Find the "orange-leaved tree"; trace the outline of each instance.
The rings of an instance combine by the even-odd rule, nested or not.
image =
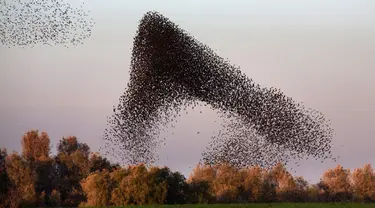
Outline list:
[[[111,194],[113,187],[113,183],[110,176],[110,172],[108,170],[104,170],[101,172],[96,172],[91,174],[86,178],[81,181],[81,185],[83,190],[85,193],[87,198],[87,202],[86,202],[81,205],[90,206],[106,206],[110,205],[111,195]]]
[[[38,196],[35,190],[35,172],[31,168],[28,162],[21,156],[16,153],[13,153],[7,156],[6,163],[6,169],[9,177],[12,183],[15,187],[15,190],[13,190],[13,194],[16,194],[22,197],[19,199],[20,203],[24,205],[36,205]]]
[[[270,176],[276,186],[276,190],[277,198],[278,201],[294,201],[294,191],[296,187],[296,185],[293,177],[287,170],[285,166],[281,163],[277,163],[270,171]]]
[[[199,164],[193,169],[193,171],[190,175],[187,181],[189,188],[189,201],[192,203],[207,203],[215,201],[215,193],[213,188],[213,184],[216,177],[216,172],[213,166],[209,165],[205,165]]]
[[[253,166],[243,170],[242,172],[243,176],[244,189],[242,195],[243,193],[243,197],[246,201],[253,202],[257,202],[261,201],[263,184],[263,175],[265,170],[263,169],[259,166]]]
[[[321,182],[323,185],[327,187],[327,194],[329,198],[328,200],[333,201],[345,201],[352,200],[352,188],[350,178],[350,169],[344,169],[341,165],[337,165],[336,168],[327,170],[323,175]]]
[[[37,160],[42,160],[48,158],[50,153],[50,139],[47,133],[45,132],[41,132],[43,133],[39,134],[38,130],[32,130],[24,134],[24,135],[22,139],[22,153],[25,159],[34,161]]]
[[[357,200],[364,201],[375,201],[375,176],[374,171],[370,164],[366,164],[363,168],[358,168],[353,171],[352,177],[354,193]]]
[[[222,163],[222,164],[215,165],[214,169],[216,173],[215,172],[215,177],[213,181],[213,187],[212,187],[215,195],[218,202],[227,202],[236,201],[240,198],[240,193],[242,190],[241,176],[239,170],[236,168],[226,163]]]

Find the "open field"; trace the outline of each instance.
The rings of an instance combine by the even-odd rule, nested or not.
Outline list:
[[[142,206],[125,206],[128,208],[228,208],[226,207],[233,208],[288,208],[375,208],[375,203],[366,204],[356,203],[272,203],[270,204],[214,204],[216,205],[211,204],[207,205],[207,204],[182,205],[162,205],[156,206],[158,205]]]

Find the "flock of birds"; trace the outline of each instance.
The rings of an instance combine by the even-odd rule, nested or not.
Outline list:
[[[119,104],[113,108],[114,113],[108,120],[108,127],[105,131],[103,138],[106,142],[105,147],[107,153],[131,164],[142,163],[150,164],[157,160],[156,148],[165,143],[165,138],[160,138],[160,134],[169,124],[173,123],[187,106],[195,106],[200,102],[205,103],[218,111],[225,121],[219,134],[213,137],[210,143],[202,154],[202,160],[207,164],[214,164],[220,162],[226,162],[238,167],[242,167],[256,164],[267,168],[278,162],[287,162],[293,159],[303,159],[311,156],[317,159],[333,159],[331,152],[333,130],[330,126],[329,120],[325,119],[322,113],[305,107],[286,96],[280,90],[273,88],[264,88],[255,83],[237,68],[214,53],[210,48],[200,43],[165,17],[156,12],[148,12],[141,20],[134,41],[130,71],[130,80],[124,93],[119,100]]]
[[[186,106],[197,106],[199,101],[205,103],[218,111],[225,121],[219,134],[214,136],[202,155],[204,163],[211,164],[226,162],[238,167],[242,167],[256,164],[267,168],[278,162],[286,162],[292,159],[300,159],[311,156],[321,159],[332,158],[331,147],[333,131],[329,123],[320,112],[306,108],[301,104],[294,101],[275,88],[263,88],[246,76],[237,68],[218,56],[208,47],[200,43],[176,25],[157,12],[148,12],[141,21],[135,37],[131,63],[130,80],[124,94],[120,97],[118,106],[113,109],[114,113],[108,120],[109,128],[105,129],[104,136],[106,153],[119,158],[122,162],[131,164],[142,163],[150,164],[157,160],[156,148],[165,143],[165,138],[161,139],[160,134],[168,125],[176,121]],[[85,39],[91,36],[91,32],[94,22],[82,8],[78,8],[60,0],[0,0],[0,43],[8,47],[19,46],[34,46],[38,44],[56,45],[61,44],[66,46],[82,44]]]
[[[95,23],[91,17],[90,19],[88,12],[83,9],[84,1],[79,7],[73,6],[63,0],[0,0],[0,44],[9,47],[33,47],[39,44],[46,45],[55,45],[60,44],[66,47],[83,44],[84,40],[90,37],[92,28]]]

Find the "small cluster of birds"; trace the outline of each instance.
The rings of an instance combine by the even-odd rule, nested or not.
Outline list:
[[[74,7],[70,4],[61,0],[0,0],[0,44],[9,47],[33,47],[39,44],[46,45],[55,45],[59,44],[68,47],[83,44],[84,40],[91,36],[91,31],[95,23],[91,17],[90,19],[88,12],[83,9],[83,3],[78,7]]]
[[[105,131],[103,138],[107,141],[105,147],[108,153],[121,157],[121,161],[132,164],[141,163],[152,163],[158,158],[155,149],[164,142],[159,137],[161,131],[165,129],[168,123],[173,123],[180,116],[184,106],[196,106],[200,101],[217,110],[226,120],[218,136],[213,136],[210,144],[202,154],[205,164],[213,164],[221,162],[226,162],[239,167],[249,166],[256,164],[267,168],[278,162],[285,162],[293,158],[301,158],[311,156],[322,159],[332,158],[330,151],[333,132],[329,122],[320,112],[309,109],[287,97],[280,90],[273,88],[263,88],[242,73],[239,69],[217,55],[209,48],[196,40],[165,17],[156,12],[147,12],[141,21],[134,42],[130,71],[130,80],[124,93],[120,98],[118,106],[114,108],[114,115],[108,118],[109,127]]]

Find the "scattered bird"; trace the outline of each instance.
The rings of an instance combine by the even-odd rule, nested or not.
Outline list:
[[[27,0],[0,0],[0,44],[9,48],[14,47],[19,47],[23,48],[28,47],[32,48],[39,44],[46,45],[63,45],[67,48],[72,45],[75,46],[82,44],[84,40],[90,37],[92,29],[95,23],[93,19],[89,17],[89,11],[84,11],[82,4],[78,7],[74,7],[64,0],[35,0],[31,1]]]

